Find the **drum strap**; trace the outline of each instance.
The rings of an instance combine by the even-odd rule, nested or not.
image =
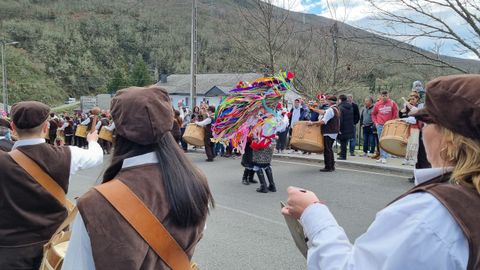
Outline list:
[[[180,270],[191,269],[190,261],[186,253],[157,218],[131,189],[118,179],[114,179],[101,185],[94,187],[98,192],[100,192],[125,219],[140,235],[163,261],[173,270]]]
[[[34,161],[22,152],[18,150],[13,150],[8,153],[13,160],[21,167],[39,184],[44,188],[58,201],[66,208],[69,213],[74,209],[74,204],[66,198],[66,195],[64,191],[56,181],[52,178]]]

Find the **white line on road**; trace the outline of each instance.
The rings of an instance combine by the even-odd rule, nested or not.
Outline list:
[[[221,208],[234,212],[238,213],[251,217],[265,221],[271,223],[282,226],[282,227],[286,227],[286,224],[281,222],[280,222],[270,219],[253,214],[242,210],[237,209],[222,205],[216,203],[215,206]],[[278,214],[281,215],[280,210],[279,208]]]
[[[379,175],[392,177],[391,176],[407,179],[408,177],[395,174],[390,174],[374,172],[369,171],[357,170],[353,169],[339,168],[338,167],[334,169],[338,170],[347,171],[365,173],[370,174],[374,174]],[[278,162],[290,164],[301,165],[321,168],[321,166],[313,164],[296,162],[286,161],[274,160],[274,162]]]

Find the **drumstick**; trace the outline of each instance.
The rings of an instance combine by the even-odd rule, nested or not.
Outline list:
[[[96,131],[96,127],[97,121],[98,116],[97,116],[100,111],[100,108],[96,107],[95,107],[91,109],[91,113],[94,115],[92,121],[92,123],[89,133],[94,133],[92,132]]]

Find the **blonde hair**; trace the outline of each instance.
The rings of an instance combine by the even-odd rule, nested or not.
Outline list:
[[[443,160],[448,164],[452,164],[454,168],[452,174],[452,182],[474,189],[480,194],[480,140],[468,138],[453,132],[450,130],[437,125],[441,129],[442,139],[442,143],[444,146],[441,150],[440,154]]]

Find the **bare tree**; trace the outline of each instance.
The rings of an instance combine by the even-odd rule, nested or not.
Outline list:
[[[242,19],[239,23],[240,31],[243,30],[242,34],[237,33],[229,35],[240,48],[256,65],[264,68],[265,73],[273,74],[277,68],[277,58],[282,51],[295,34],[295,23],[289,20],[290,13],[289,9],[293,6],[293,1],[286,1],[288,6],[283,9],[276,7],[272,4],[273,0],[249,0],[238,7],[238,13]]]
[[[375,20],[382,22],[388,28],[384,31],[375,30],[382,35],[402,40],[411,43],[421,38],[430,38],[437,44],[443,44],[447,41],[451,41],[456,45],[456,49],[461,56],[470,53],[480,58],[480,1],[476,0],[402,0],[390,1],[368,0],[371,5],[375,10]],[[468,72],[465,68],[457,66],[447,59],[440,56],[437,45],[432,52],[421,50],[412,46],[405,46],[400,42],[384,39],[392,45],[424,59],[425,60],[419,64],[453,68],[461,72]],[[451,20],[466,28],[466,32],[461,32],[452,25]],[[399,8],[394,11],[386,7],[389,4]],[[447,20],[447,15],[455,17]]]

